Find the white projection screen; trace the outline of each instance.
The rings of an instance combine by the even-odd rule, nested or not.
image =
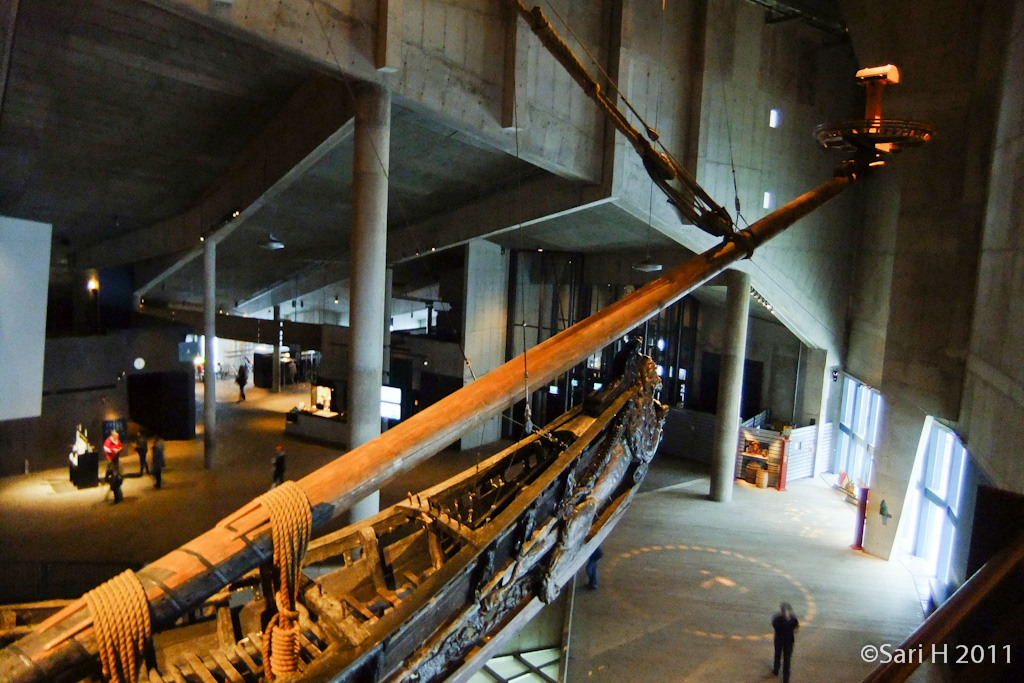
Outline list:
[[[5,390],[0,393],[0,421],[39,416],[41,412],[48,285],[50,263],[51,225],[0,216],[0,358],[4,359],[0,372]]]

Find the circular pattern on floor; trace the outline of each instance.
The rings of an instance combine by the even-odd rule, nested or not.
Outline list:
[[[772,640],[774,634],[749,624],[751,613],[764,613],[762,624],[767,625],[783,599],[792,604],[802,627],[808,625],[816,617],[816,602],[804,585],[790,574],[758,558],[741,553],[704,546],[681,545],[655,545],[632,549],[612,557],[606,568],[606,584],[612,587],[612,593],[631,614],[646,621],[668,620],[681,630],[694,636],[716,640],[749,641]],[[653,608],[651,599],[629,600],[628,591],[660,592],[661,597]],[[751,590],[748,583],[757,585]]]

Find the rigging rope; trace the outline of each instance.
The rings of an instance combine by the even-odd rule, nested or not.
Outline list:
[[[268,510],[272,532],[274,566],[277,570],[278,586],[274,596],[277,611],[266,628],[263,643],[264,674],[267,681],[273,681],[277,675],[298,672],[299,656],[299,613],[294,606],[301,563],[306,551],[311,532],[312,522],[310,503],[303,490],[294,481],[287,481],[260,497],[260,503]]]
[[[87,593],[85,599],[92,616],[104,678],[111,683],[137,683],[144,650],[152,635],[149,605],[145,590],[134,572],[128,570]]]
[[[591,52],[587,46],[579,37],[568,23],[561,15],[552,3],[548,2],[548,7],[573,37],[605,78],[612,89],[621,99],[626,106],[636,117],[643,126],[649,139],[654,142],[659,141],[659,135],[654,127],[649,125],[639,112],[635,108],[630,101],[620,90],[617,84],[606,71],[602,65]],[[664,21],[662,28],[664,34]]]

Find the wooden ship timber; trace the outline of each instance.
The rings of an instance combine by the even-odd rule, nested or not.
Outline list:
[[[630,346],[620,357],[618,379],[542,429],[457,476],[358,523],[309,544],[297,588],[300,681],[439,681],[484,662],[488,653],[554,598],[609,532],[634,495],[659,444],[665,409],[656,398],[661,385],[653,362]],[[196,683],[257,681],[263,674],[263,644],[269,576],[254,572],[231,584],[190,614],[211,617],[196,625],[184,618],[178,628],[156,636],[147,679],[152,683]],[[183,650],[179,631],[188,630],[188,640]]]
[[[655,398],[661,383],[651,360],[631,352],[618,380],[547,426],[468,471],[365,520],[310,544],[298,590],[303,665],[300,681],[439,681],[472,667],[503,639],[502,632],[513,633],[558,593],[615,524],[634,495],[659,442],[665,409]],[[234,609],[222,603],[218,647],[162,663],[154,682],[206,681],[204,668],[218,681],[254,680],[262,673],[260,634],[239,638],[247,621],[259,632],[262,599]]]
[[[307,683],[465,681],[503,641],[553,598],[620,519],[643,477],[659,441],[664,408],[657,400],[660,383],[651,361],[635,353],[620,357],[618,378],[551,424],[456,477],[354,525],[308,544],[309,532],[345,510],[399,472],[411,468],[663,310],[880,166],[892,152],[927,141],[933,130],[922,124],[881,118],[881,87],[899,80],[890,66],[869,77],[866,119],[819,128],[816,134],[824,146],[843,150],[849,157],[826,182],[743,230],[735,230],[729,217],[670,156],[661,153],[630,124],[552,29],[540,9],[510,3],[643,157],[648,173],[685,220],[724,240],[720,244],[499,368],[306,477],[253,501],[201,536],[134,573],[120,576],[30,627],[27,634],[0,651],[0,681],[15,683],[72,682],[102,673],[108,680],[136,680],[144,658],[151,683],[247,683],[264,677]],[[216,614],[208,633],[180,643],[178,626],[196,611]],[[265,642],[279,625],[287,637]],[[298,507],[285,509],[286,497]]]

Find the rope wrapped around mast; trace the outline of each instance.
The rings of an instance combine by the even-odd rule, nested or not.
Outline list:
[[[266,628],[263,640],[263,656],[265,679],[272,682],[277,675],[297,672],[299,661],[299,613],[295,608],[295,603],[299,573],[309,540],[312,526],[312,515],[309,501],[303,490],[294,481],[287,481],[260,497],[260,503],[268,510],[272,530],[273,560],[278,576],[278,586],[274,596],[277,611]]]
[[[104,677],[109,683],[137,683],[143,654],[152,634],[149,605],[144,588],[132,570],[126,571],[87,593],[85,599],[92,616]]]

